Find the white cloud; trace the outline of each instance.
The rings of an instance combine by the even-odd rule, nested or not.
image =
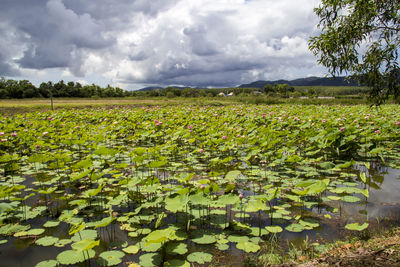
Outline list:
[[[124,0],[108,1],[48,0],[27,2],[23,6],[11,1],[7,1],[4,18],[0,10],[0,25],[10,26],[9,36],[13,29],[18,37],[0,40],[0,47],[12,45],[14,58],[18,55],[18,60],[0,54],[0,75],[10,75],[3,66],[26,73],[26,68],[40,70],[52,70],[52,78],[56,69],[60,74],[65,70],[77,79],[88,80],[88,77],[101,77],[98,82],[108,81],[126,88],[135,87],[135,84],[182,84],[196,86],[231,86],[259,79],[295,78],[324,71],[316,66],[315,60],[307,47],[308,37],[314,33],[317,22],[312,10],[320,1],[299,0],[294,3],[292,0],[158,0],[150,1],[140,0],[130,1]],[[30,19],[32,26],[16,12],[23,7],[28,11],[34,12],[34,17]]]

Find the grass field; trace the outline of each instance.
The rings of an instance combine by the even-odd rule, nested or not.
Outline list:
[[[187,98],[181,97],[169,98],[165,97],[143,98],[134,98],[130,97],[120,98],[101,98],[97,99],[79,98],[54,98],[53,103],[54,109],[67,108],[97,107],[101,106],[105,107],[116,106],[125,106],[129,105],[136,106],[154,106],[158,105],[162,106],[175,105],[208,105],[217,106],[237,104],[289,104],[291,103],[309,105],[321,105],[319,104],[334,105],[340,104],[344,105],[367,104],[367,100],[363,99],[338,98],[332,99],[304,98],[283,98],[263,96],[235,96],[233,97],[205,97]],[[50,99],[37,98],[35,99],[0,99],[0,114],[9,115],[20,113],[39,111],[50,110],[51,106]]]

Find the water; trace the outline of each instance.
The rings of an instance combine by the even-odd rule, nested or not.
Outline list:
[[[386,168],[374,174],[376,178],[371,180],[376,184],[370,187],[370,196],[368,201],[362,201],[358,203],[345,203],[339,202],[334,206],[341,209],[341,213],[332,216],[332,219],[324,219],[323,215],[328,212],[323,208],[319,210],[314,208],[313,211],[320,213],[320,227],[313,230],[306,230],[300,233],[294,233],[285,231],[278,235],[283,242],[287,240],[296,243],[301,243],[304,239],[313,240],[332,240],[343,238],[344,228],[344,224],[358,220],[364,220],[368,219],[370,223],[370,227],[389,226],[400,225],[400,179],[400,170],[390,168]],[[0,267],[33,266],[37,263],[44,260],[55,259],[58,254],[68,248],[68,244],[65,248],[47,247],[40,246],[33,244],[36,239],[28,238],[16,238],[12,237],[8,239],[8,243],[0,245]],[[233,244],[229,244],[231,248],[226,252],[211,251],[212,254],[222,254],[224,259],[235,266],[240,266],[240,258],[246,254],[243,251],[236,249]],[[108,227],[108,231],[114,231],[114,241],[133,241],[128,237],[126,232],[119,230],[118,223]],[[60,226],[54,229],[47,229],[45,233],[62,238],[68,238],[67,234],[68,228],[67,224],[61,223]],[[102,240],[102,246],[96,248],[97,252],[106,249],[110,241],[107,234],[99,233]],[[43,218],[38,218],[29,221],[33,228],[40,227],[43,223]],[[124,256],[124,262],[131,261],[137,261],[140,254],[133,256]],[[270,224],[269,218],[262,222],[263,227]],[[90,261],[90,266],[98,266],[94,259]],[[196,246],[188,241],[190,247]],[[282,224],[283,227],[288,224]]]

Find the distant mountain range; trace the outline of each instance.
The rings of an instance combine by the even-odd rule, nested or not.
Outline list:
[[[253,82],[248,84],[243,84],[236,87],[239,88],[264,88],[265,85],[270,84],[272,85],[277,84],[287,84],[291,86],[356,86],[360,85],[354,80],[351,80],[346,77],[325,78],[317,77],[308,77],[306,78],[301,78],[293,80],[283,80],[267,81],[261,80]],[[152,90],[163,89],[163,87],[157,86],[153,86],[151,87],[146,87],[139,90],[140,91],[148,91]],[[194,87],[171,86],[178,89],[190,88]],[[195,89],[200,89],[199,87]]]
[[[309,77],[307,78],[303,78],[292,80],[263,81],[262,80],[253,82],[248,84],[243,84],[237,87],[242,88],[264,88],[265,85],[270,84],[272,85],[277,84],[287,84],[291,86],[358,86],[357,82],[353,80],[350,80],[346,77],[327,78],[313,77]]]

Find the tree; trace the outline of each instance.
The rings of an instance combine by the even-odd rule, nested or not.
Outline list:
[[[327,68],[333,77],[344,73],[356,79],[362,84],[370,87],[370,95],[377,105],[387,100],[390,95],[399,96],[400,72],[398,58],[400,39],[399,33],[400,29],[400,0],[322,0],[322,4],[314,10],[320,19],[318,26],[322,31],[319,36],[312,37],[309,42],[309,48],[318,58],[318,62]]]

